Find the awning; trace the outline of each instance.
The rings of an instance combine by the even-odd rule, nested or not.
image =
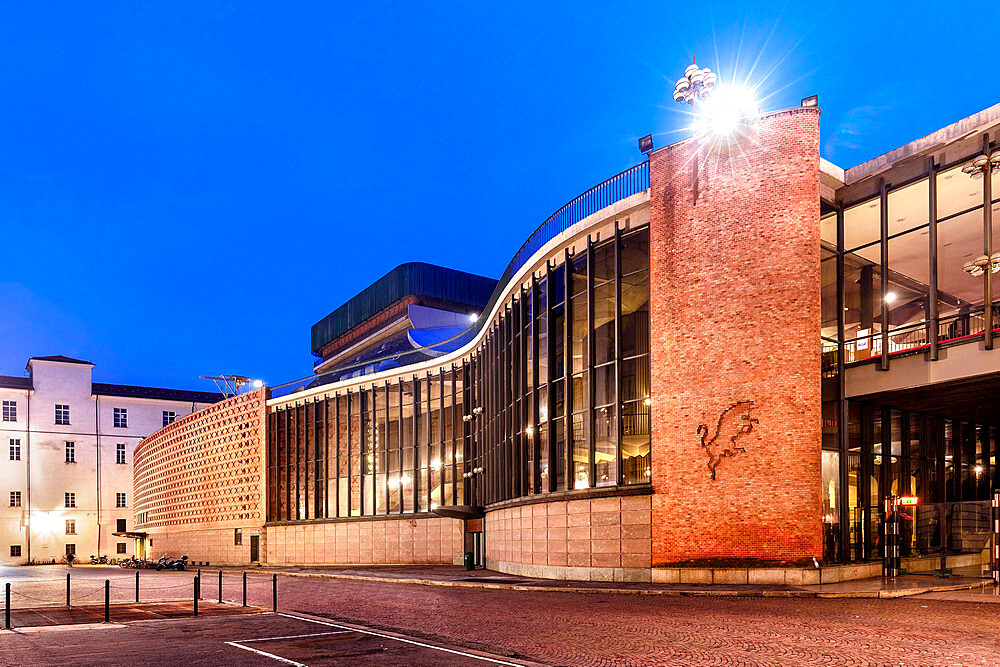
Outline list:
[[[452,518],[467,520],[484,518],[484,508],[480,506],[465,505],[455,506],[443,506],[433,509],[432,512],[441,516]]]
[[[118,537],[122,537],[134,539],[143,539],[146,537],[146,533],[144,532],[122,531],[124,532],[113,532],[112,535]]]

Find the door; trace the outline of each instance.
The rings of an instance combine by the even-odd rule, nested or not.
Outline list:
[[[255,562],[259,561],[259,535],[250,535],[250,558],[251,562]]]

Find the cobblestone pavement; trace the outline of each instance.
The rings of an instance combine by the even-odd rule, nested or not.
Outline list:
[[[987,595],[945,594],[890,600],[866,599],[709,598],[469,589],[377,582],[279,577],[279,611],[298,611],[507,656],[558,665],[1000,665],[1000,614]],[[270,606],[270,575],[249,577],[249,603]],[[240,596],[239,576],[227,575],[224,591],[227,600]],[[208,600],[217,596],[216,580],[206,573],[203,594]],[[164,588],[175,578],[191,579],[189,574],[161,574]],[[6,636],[0,647],[9,646]]]
[[[682,598],[452,589],[342,581],[318,584],[307,580],[288,579],[281,582],[281,596],[291,608],[462,644],[494,653],[563,665],[1000,665],[1000,618],[994,605],[944,600],[871,600]]]

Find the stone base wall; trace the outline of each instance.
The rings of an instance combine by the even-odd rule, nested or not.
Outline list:
[[[405,564],[451,564],[461,561],[463,550],[462,521],[440,517],[411,518],[325,522],[267,526],[266,564],[272,565]]]
[[[485,533],[487,567],[505,573],[546,578],[603,581],[650,581],[651,553],[651,496],[626,496],[549,502],[503,508],[487,512]]]
[[[235,532],[233,528],[212,528],[177,530],[172,529],[150,530],[147,534],[146,558],[155,560],[165,554],[178,558],[186,554],[191,562],[206,562],[215,565],[250,565],[250,535],[257,535],[261,536],[260,555],[262,560],[265,552],[265,540],[263,528],[256,526],[248,526],[241,529],[242,545],[235,545]]]

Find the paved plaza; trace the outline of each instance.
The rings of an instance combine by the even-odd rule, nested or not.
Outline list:
[[[1000,665],[1000,596],[992,586],[972,590],[930,593],[898,599],[717,597],[543,591],[405,584],[383,581],[279,576],[278,615],[271,613],[271,573],[252,573],[248,578],[248,601],[253,613],[192,617],[181,614],[159,620],[134,621],[112,618],[112,624],[22,628],[0,633],[3,664],[184,664],[433,665],[470,664],[637,665]],[[76,567],[71,574],[82,603],[93,604],[107,578],[120,604],[134,600],[134,571],[115,568]],[[65,567],[6,568],[0,577],[33,598],[57,601],[65,592]],[[194,573],[140,572],[143,603],[170,595],[185,609]],[[226,571],[222,599],[241,605],[241,575]],[[217,571],[204,570],[203,609],[218,597]],[[13,594],[15,609],[39,604]]]

